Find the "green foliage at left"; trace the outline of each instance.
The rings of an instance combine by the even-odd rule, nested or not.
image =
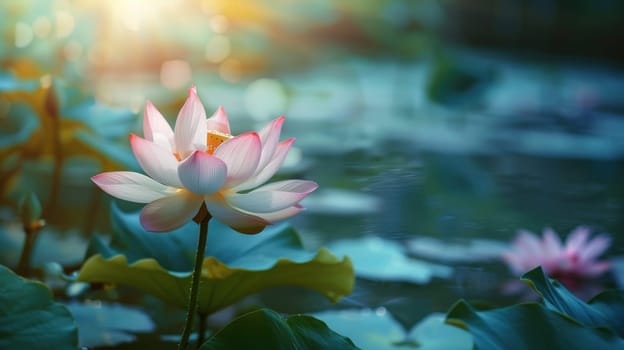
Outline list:
[[[17,275],[7,268],[0,265],[0,349],[76,349],[78,345],[78,334],[77,327],[70,312],[62,305],[53,301],[51,292],[44,284],[25,279]]]

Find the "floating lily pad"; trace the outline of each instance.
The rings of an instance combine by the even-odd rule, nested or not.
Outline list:
[[[497,241],[484,239],[477,239],[462,243],[455,243],[447,242],[431,237],[417,237],[409,240],[407,245],[409,252],[420,257],[452,263],[468,263],[494,260],[500,258],[502,252],[509,248],[508,244]]]
[[[329,311],[313,314],[313,316],[325,322],[335,331],[352,339],[355,344],[363,349],[388,350],[396,350],[414,348],[421,350],[442,350],[449,349],[460,350],[464,349],[469,350],[474,346],[470,334],[462,330],[444,323],[445,317],[442,313],[434,313],[427,316],[408,332],[383,308],[375,309]]]
[[[326,324],[337,332],[351,338],[355,344],[363,349],[373,349],[382,350],[395,349],[394,344],[405,340],[406,334],[404,330],[398,322],[387,312],[383,308],[379,308],[380,312],[369,309],[356,310],[326,311],[313,314],[313,316],[325,322]]]
[[[335,301],[350,293],[354,285],[354,270],[349,258],[338,259],[326,249],[320,249],[317,253],[305,251],[296,232],[286,224],[267,227],[261,234],[251,236],[238,233],[214,220],[210,220],[208,238],[200,285],[199,310],[203,313],[211,313],[268,287],[290,285],[310,288]],[[115,230],[111,242],[107,243],[101,238],[94,238],[88,251],[88,258],[79,272],[78,280],[88,282],[118,283],[134,287],[158,297],[172,304],[186,308],[193,261],[199,226],[192,221],[177,230],[164,234],[148,233],[141,227],[137,213],[124,213],[114,205],[112,218]]]
[[[313,317],[304,315],[296,315],[284,318],[274,311],[267,309],[262,309],[244,315],[236,319],[201,346],[200,350],[250,349],[276,349],[293,350],[358,349],[350,339],[334,332],[323,322]]]
[[[79,341],[81,346],[95,347],[98,346],[110,346],[134,341],[137,337],[132,333],[144,333],[153,331],[155,327],[154,322],[142,311],[138,309],[118,304],[101,302],[83,303],[72,302],[66,305],[79,327]]]
[[[467,330],[472,334],[477,349],[484,350],[504,349],[508,350],[539,349],[598,349],[603,350],[624,349],[624,341],[606,328],[587,328],[569,317],[553,311],[538,303],[525,303],[503,308],[486,311],[478,311],[464,301],[459,301],[451,309],[447,316],[447,322]]]
[[[310,212],[334,215],[354,215],[373,214],[379,211],[381,204],[379,199],[371,195],[366,194],[354,191],[350,191],[339,189],[324,189],[305,198],[302,203]]]
[[[542,298],[547,308],[567,315],[584,325],[588,327],[607,327],[624,337],[624,314],[615,310],[624,310],[624,291],[607,291],[597,296],[588,304],[579,299],[556,280],[549,279],[544,273],[540,266],[524,274],[523,278]]]
[[[51,227],[44,227],[37,235],[32,255],[31,264],[34,267],[42,267],[47,263],[54,262],[66,266],[80,263],[84,256],[87,246],[87,241],[76,231],[70,231],[62,233]],[[0,252],[2,255],[0,258],[0,263],[10,266],[16,265],[20,255],[25,235],[21,223],[16,221],[0,226]]]
[[[448,278],[452,273],[452,268],[446,266],[408,258],[405,254],[405,249],[399,244],[395,242],[374,237],[363,237],[365,238],[338,240],[329,245],[329,248],[336,254],[349,256],[353,261],[355,268],[356,276],[372,280],[393,281],[402,281],[422,284],[430,281],[433,277]]]
[[[46,229],[42,231],[37,240],[33,254],[33,266],[42,266],[49,262],[56,262],[65,266],[79,264],[87,247],[87,240],[81,236],[79,232],[75,231],[66,232],[65,234],[50,229]]]
[[[0,265],[0,348],[5,349],[76,349],[78,345],[78,337],[77,328],[70,312],[63,305],[53,301],[51,292],[44,284],[24,279],[15,274],[9,269]]]

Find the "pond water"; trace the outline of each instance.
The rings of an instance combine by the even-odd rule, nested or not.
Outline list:
[[[303,202],[309,209],[293,221],[308,246],[314,248],[340,240],[374,236],[403,245],[410,257],[451,266],[454,272],[446,277],[437,276],[425,283],[406,283],[404,277],[382,282],[359,279],[354,293],[339,304],[343,308],[367,306],[387,310],[408,329],[426,314],[435,311],[444,312],[458,298],[482,300],[505,306],[528,295],[513,288],[516,279],[496,256],[502,244],[509,244],[520,228],[539,233],[546,227],[554,228],[562,238],[579,225],[589,226],[595,233],[610,233],[614,241],[607,255],[614,257],[623,254],[624,172],[624,123],[621,93],[608,87],[624,87],[624,77],[616,71],[576,66],[562,62],[521,60],[471,52],[459,55],[469,67],[484,67],[495,72],[451,103],[438,104],[425,101],[421,96],[427,87],[422,77],[430,67],[427,63],[370,62],[357,64],[360,84],[354,84],[361,95],[350,107],[340,106],[319,121],[289,120],[288,131],[296,137],[303,154],[299,165],[290,169],[318,182],[322,188]],[[610,277],[581,287],[577,292],[585,298],[614,283]],[[472,242],[484,248],[478,251],[460,249],[455,253],[448,253],[451,244],[467,245]],[[324,105],[308,106],[314,115],[322,117]],[[283,299],[267,297],[277,309],[284,308]],[[321,301],[303,303],[312,309],[328,307]],[[296,302],[288,311],[293,311],[302,305]],[[373,253],[366,259],[375,264]],[[438,239],[434,243],[421,237]]]
[[[458,50],[452,53],[457,67],[436,80],[433,73],[439,70],[434,61],[352,60],[323,64],[297,72],[275,73],[238,84],[216,83],[211,75],[198,76],[198,89],[208,109],[224,104],[237,130],[256,128],[280,113],[288,116],[282,135],[297,138],[296,146],[278,177],[300,177],[318,182],[321,188],[302,203],[308,209],[290,221],[299,232],[306,248],[313,250],[326,246],[354,257],[358,278],[354,292],[335,305],[314,293],[295,288],[281,288],[263,292],[238,304],[242,310],[252,304],[265,305],[282,312],[317,312],[327,309],[371,308],[378,314],[389,313],[407,330],[431,312],[445,312],[459,298],[502,306],[527,297],[514,286],[515,277],[498,257],[521,228],[536,232],[552,226],[562,237],[579,225],[589,226],[596,233],[608,232],[614,239],[608,257],[624,255],[624,98],[624,74],[612,68],[541,59],[518,59],[495,53]],[[65,231],[49,240],[70,257],[67,265],[80,264],[89,234],[110,232],[109,198],[94,188],[88,177],[101,165],[89,159],[67,159],[58,207],[48,216],[51,230]],[[166,320],[174,311],[135,291],[122,288],[115,297],[129,304],[157,305],[147,313],[162,326],[161,332],[174,334],[180,325]],[[51,177],[50,164],[26,163],[29,175],[20,186],[31,186],[45,199],[49,194],[44,179]],[[6,252],[2,260],[14,260],[18,237],[4,238]],[[590,286],[588,294],[616,284],[611,275]],[[174,116],[175,103],[163,102],[165,115]],[[472,77],[468,85],[454,82],[460,74]],[[162,92],[153,91],[142,94],[157,102]],[[118,105],[141,99],[130,93]],[[151,82],[141,81],[128,89],[134,91]],[[219,316],[210,321],[218,325]]]

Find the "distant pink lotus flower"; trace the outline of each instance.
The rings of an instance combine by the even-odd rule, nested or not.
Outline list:
[[[528,231],[521,230],[512,244],[512,249],[504,253],[502,257],[516,275],[520,275],[537,266],[541,266],[546,274],[554,278],[560,278],[566,280],[591,279],[599,276],[611,268],[610,262],[598,261],[597,258],[610,246],[611,240],[607,235],[600,235],[589,240],[590,230],[581,226],[573,230],[569,235],[564,246],[556,233],[550,228],[543,229],[542,238]]]
[[[131,147],[138,162],[148,176],[134,172],[122,171],[102,173],[93,177],[92,181],[110,195],[128,201],[147,204],[140,213],[141,224],[147,231],[162,232],[180,228],[197,214],[203,202],[212,217],[242,233],[252,234],[260,232],[269,224],[295,215],[303,209],[298,203],[318,187],[313,181],[295,180],[278,181],[259,187],[272,177],[282,164],[293,142],[293,138],[278,142],[284,120],[283,116],[272,121],[259,132],[248,132],[235,136],[231,135],[228,117],[221,106],[210,118],[206,118],[205,110],[193,86],[185,103],[179,113],[173,131],[162,115],[149,101],[145,107],[143,130],[145,139],[131,133],[130,138]]]

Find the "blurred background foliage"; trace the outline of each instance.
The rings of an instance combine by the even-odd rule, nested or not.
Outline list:
[[[0,3],[0,172],[1,263],[14,267],[23,239],[16,212],[18,200],[30,191],[41,197],[46,226],[35,249],[35,264],[60,261],[67,272],[75,270],[83,259],[89,236],[110,233],[109,199],[91,184],[89,177],[106,170],[139,169],[129,149],[127,134],[140,133],[141,117],[146,100],[151,100],[172,123],[190,85],[195,84],[209,114],[222,104],[228,112],[235,133],[258,128],[275,116],[287,115],[284,134],[298,139],[280,175],[315,179],[322,188],[304,201],[308,211],[292,220],[311,250],[344,239],[365,238],[351,254],[384,247],[379,259],[413,259],[422,249],[409,249],[411,240],[429,236],[442,241],[426,259],[452,266],[453,274],[435,274],[436,265],[422,265],[396,280],[387,276],[357,282],[355,293],[338,307],[366,306],[388,308],[407,330],[429,312],[441,312],[459,297],[488,299],[494,303],[505,301],[507,270],[497,261],[455,262],[432,258],[451,242],[463,244],[478,239],[509,241],[519,227],[537,231],[548,225],[563,233],[582,223],[615,238],[609,254],[614,259],[623,253],[624,211],[624,45],[624,3],[612,0],[381,0],[377,1],[283,0],[5,0]],[[266,293],[261,302],[278,310],[297,312],[330,308],[326,302],[304,294],[294,306]],[[131,294],[121,294],[132,303],[154,303]],[[370,236],[394,242],[370,247]],[[600,283],[611,287],[620,277],[615,273]],[[416,280],[428,283],[427,289],[405,282]],[[167,318],[151,314],[161,325]]]

